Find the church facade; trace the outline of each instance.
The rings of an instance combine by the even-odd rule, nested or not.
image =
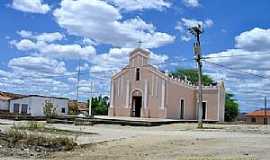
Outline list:
[[[129,64],[112,77],[111,86],[111,94],[109,112],[109,116],[139,117],[150,118],[160,118],[190,120],[198,120],[198,87],[193,85],[186,80],[177,79],[170,77],[153,66],[149,64],[149,52],[143,49],[137,48],[129,54]],[[203,86],[203,104],[202,108],[203,112],[202,119],[209,121],[215,121],[220,122],[224,121],[225,90],[223,82],[210,86]]]

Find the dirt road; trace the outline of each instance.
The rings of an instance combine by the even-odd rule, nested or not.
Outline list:
[[[58,160],[68,159],[77,160],[182,160],[186,159],[195,160],[212,160],[217,159],[232,160],[259,159],[270,160],[270,128],[268,127],[257,125],[215,125],[213,124],[205,125],[209,128],[201,130],[196,129],[196,124],[175,124],[156,127],[136,127],[112,125],[106,125],[88,126],[82,127],[70,125],[63,125],[58,124],[50,126],[70,130],[79,130],[85,132],[93,132],[98,134],[91,136],[81,136],[77,137],[77,141],[82,144],[88,144],[80,149],[69,152],[60,152],[52,154],[49,159]],[[2,157],[3,160],[16,159],[13,157]]]

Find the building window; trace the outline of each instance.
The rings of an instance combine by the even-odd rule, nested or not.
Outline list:
[[[28,104],[22,104],[21,114],[22,113],[23,114],[27,114],[28,106]]]
[[[18,103],[14,103],[13,105],[14,109],[14,113],[19,113],[19,109],[20,105]]]
[[[184,119],[184,100],[182,98],[180,101],[180,119]]]
[[[251,118],[251,122],[253,123],[256,123],[256,118]]]
[[[61,111],[62,113],[66,113],[65,108],[62,108]]]
[[[140,79],[140,68],[137,68],[136,71],[136,81],[139,81]]]

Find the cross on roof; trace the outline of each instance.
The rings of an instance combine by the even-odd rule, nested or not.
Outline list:
[[[143,43],[144,42],[140,40],[136,43],[138,43],[138,48],[141,48]]]

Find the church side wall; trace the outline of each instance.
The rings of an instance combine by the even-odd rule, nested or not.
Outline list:
[[[167,92],[168,96],[167,101],[167,109],[168,107],[167,114],[167,118],[176,119],[180,119],[180,100],[183,99],[184,101],[184,119],[187,120],[194,120],[196,115],[195,111],[196,111],[195,99],[196,95],[194,89],[188,88],[175,83],[170,81],[168,81],[168,85]]]
[[[203,92],[203,101],[206,102],[207,107],[206,108],[206,119],[208,120],[219,121],[219,114],[218,116],[219,112],[218,110],[219,104],[218,100],[219,98],[218,90],[217,88],[215,89],[204,89]]]

